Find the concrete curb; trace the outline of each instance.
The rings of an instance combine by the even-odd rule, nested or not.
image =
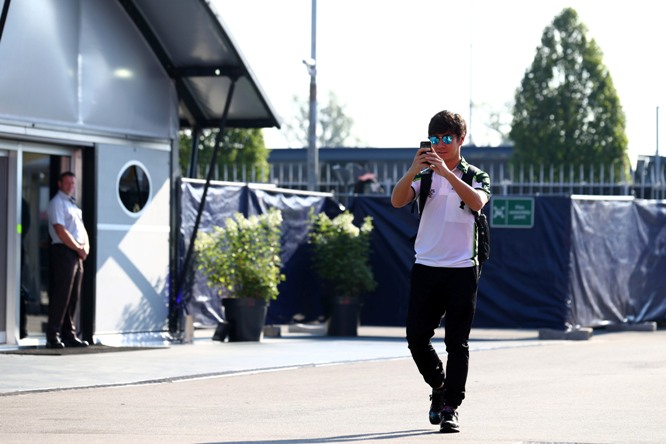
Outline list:
[[[588,340],[592,337],[593,333],[593,328],[581,328],[583,327],[575,329],[562,331],[561,330],[549,329],[539,329],[539,340]]]
[[[282,336],[281,331],[281,327],[278,325],[265,325],[263,329],[263,333],[264,337],[266,337],[277,338]]]
[[[288,324],[288,333],[306,333],[316,335],[327,335],[327,327],[325,323],[317,324],[307,324],[298,323],[294,324]]]
[[[657,332],[657,322],[643,322],[641,323],[631,324],[627,323],[617,324],[610,324],[606,326],[606,331],[617,332],[631,331],[652,332]]]

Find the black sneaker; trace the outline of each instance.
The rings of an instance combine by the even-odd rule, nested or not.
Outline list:
[[[441,423],[441,412],[444,406],[444,389],[443,388],[439,389],[433,389],[430,396],[431,404],[429,412],[429,420],[431,424],[435,425]]]
[[[456,409],[452,407],[448,406],[444,406],[441,412],[441,416],[440,433],[455,433],[459,432],[458,413]]]

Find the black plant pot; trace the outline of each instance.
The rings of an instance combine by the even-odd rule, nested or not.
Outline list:
[[[225,319],[228,323],[229,328],[228,333],[229,342],[254,341],[260,341],[265,321],[268,305],[266,301],[258,299],[248,298],[225,298],[222,300],[225,311]]]
[[[358,328],[360,320],[361,303],[359,297],[353,297],[335,296],[329,301],[331,314],[328,321],[327,334],[330,336],[358,336]]]

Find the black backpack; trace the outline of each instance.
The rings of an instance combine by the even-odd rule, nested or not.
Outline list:
[[[474,216],[478,234],[478,255],[479,265],[482,266],[490,257],[490,239],[489,226],[486,215],[482,212],[471,211]],[[421,184],[418,202],[419,218],[420,218],[432,185],[432,170],[421,175]],[[469,164],[467,172],[463,174],[462,180],[471,186],[475,175],[481,170]],[[461,208],[464,208],[464,202],[461,201]]]

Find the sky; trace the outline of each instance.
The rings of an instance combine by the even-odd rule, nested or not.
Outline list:
[[[480,146],[493,146],[499,143],[498,135],[484,125],[490,112],[503,113],[509,122],[515,92],[535,56],[543,31],[564,8],[573,7],[604,55],[603,62],[609,70],[625,114],[630,158],[634,165],[638,155],[666,154],[662,141],[666,136],[666,29],[663,23],[666,5],[654,0],[617,1],[613,0],[503,0],[316,0],[316,78],[318,103],[325,103],[332,91],[354,122],[352,133],[364,147],[416,147],[427,135],[427,123],[436,112],[446,109],[460,113],[469,122],[467,142]],[[309,100],[310,75],[302,60],[311,58],[312,0],[210,0],[241,52],[283,124],[298,115],[292,102],[295,95],[304,103]],[[285,148],[289,145],[281,130],[265,129],[264,134],[267,148]]]

